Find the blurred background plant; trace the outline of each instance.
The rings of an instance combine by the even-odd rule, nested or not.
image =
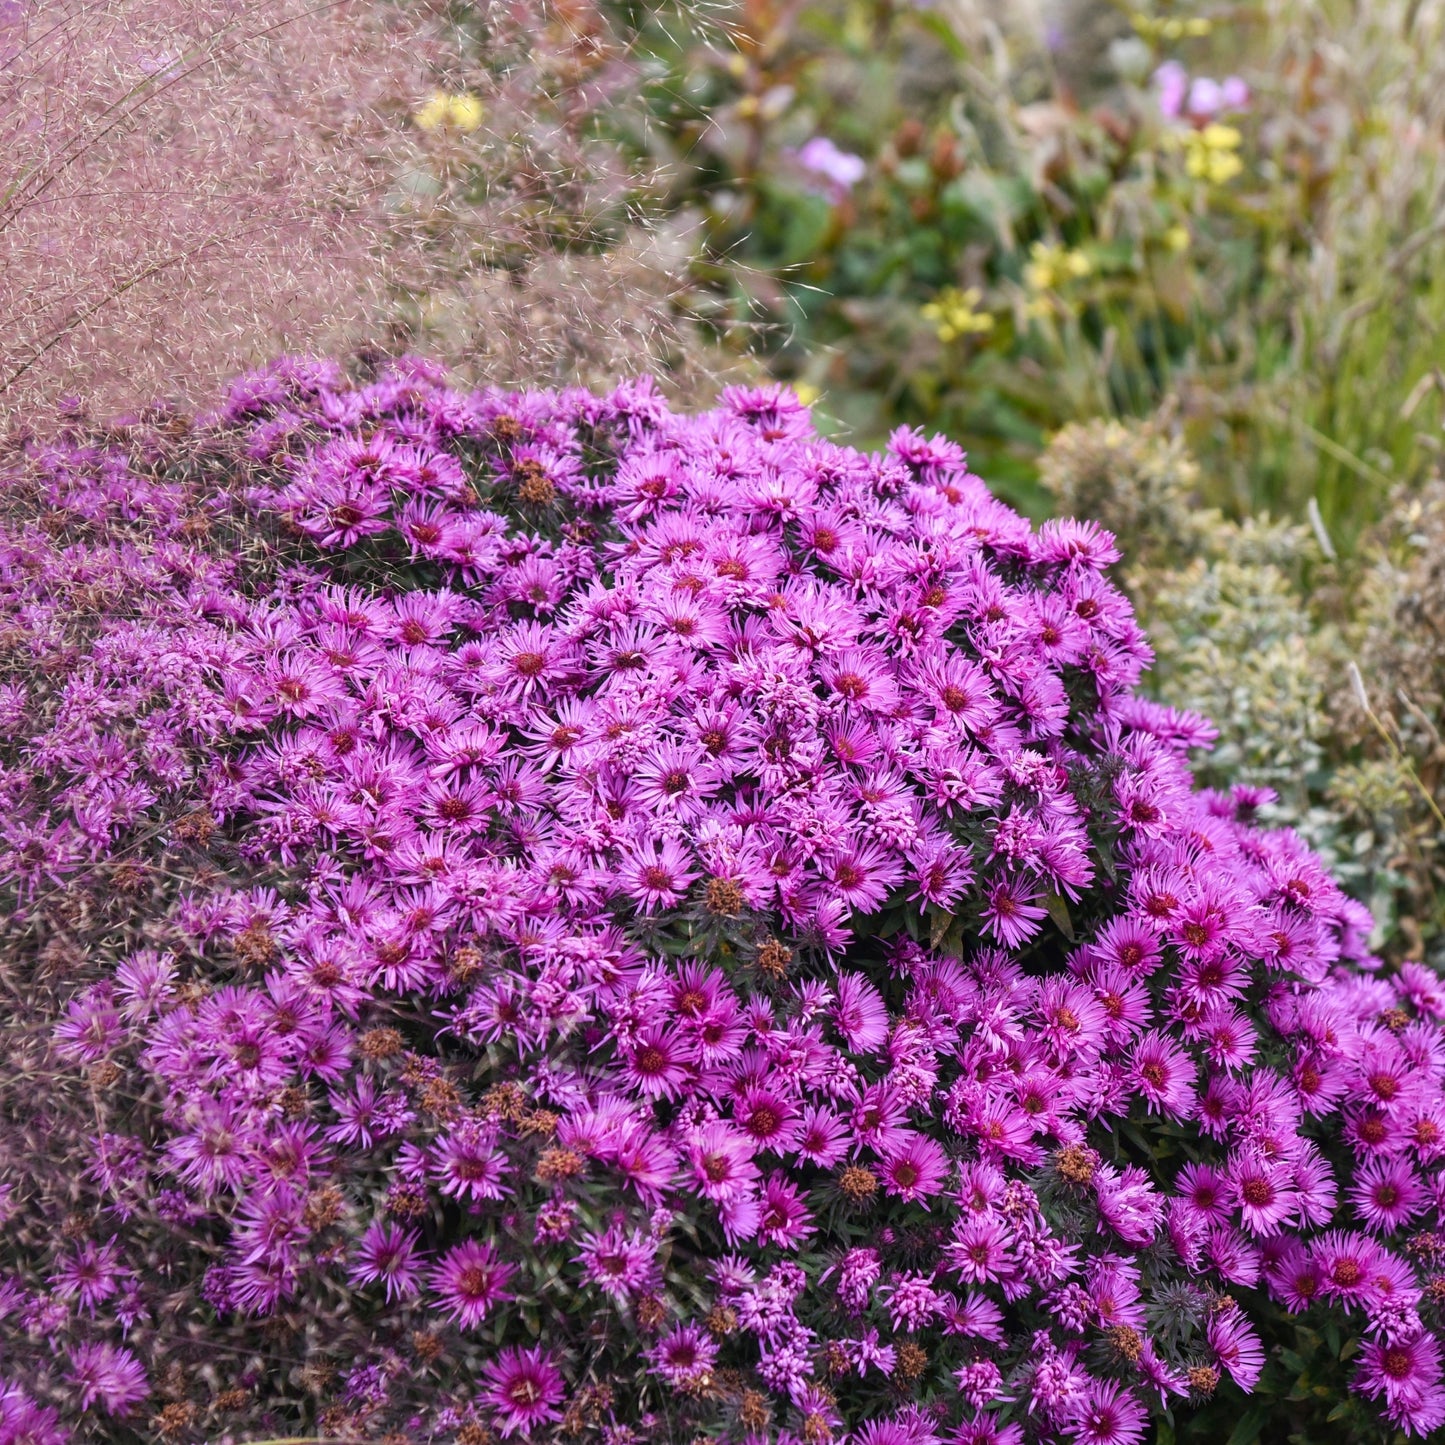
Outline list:
[[[503,385],[592,384],[649,371],[698,402],[711,395],[722,374],[757,374],[759,365],[709,346],[684,304],[699,222],[686,208],[662,209],[655,163],[621,144],[643,116],[638,38],[644,27],[668,25],[689,36],[702,33],[713,22],[705,4],[686,3],[658,17],[646,6],[607,8],[590,0],[523,0],[475,4],[398,0],[398,10],[445,39],[446,59],[434,72],[434,89],[410,110],[389,205],[395,226],[417,247],[424,262],[393,295],[393,341],[445,358],[463,374]]]
[[[966,444],[978,467],[1020,504],[1042,511],[1035,458],[1049,435],[1073,419],[1148,414],[1171,399],[1204,472],[1206,497],[1229,513],[1296,514],[1314,496],[1341,549],[1350,550],[1394,481],[1418,481],[1435,457],[1420,424],[1439,419],[1436,336],[1445,310],[1440,6],[1431,3],[1280,0],[1222,6],[1123,6],[1079,0],[1026,4],[739,0],[724,31],[697,40],[656,20],[643,28],[650,111],[629,135],[676,214],[702,217],[694,304],[734,346],[762,352],[778,376],[796,380],[857,437],[878,441],[898,422],[940,427]]]
[[[81,405],[101,416],[159,401],[192,408],[236,371],[291,348],[352,355],[362,365],[419,345],[477,379],[543,383],[662,371],[702,394],[708,370],[695,330],[672,300],[690,253],[677,219],[647,213],[648,174],[605,132],[604,120],[634,102],[636,74],[628,22],[614,23],[590,2],[458,4],[438,0],[0,0],[0,417],[32,426]]]

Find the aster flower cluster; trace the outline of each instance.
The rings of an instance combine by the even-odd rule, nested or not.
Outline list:
[[[1295,835],[1254,826],[1261,790],[1195,791],[1185,758],[1212,730],[1135,692],[1150,651],[1110,572],[1114,540],[1090,523],[1029,524],[991,496],[954,445],[901,431],[881,457],[825,442],[790,392],[733,389],[707,414],[675,415],[655,391],[460,394],[416,361],[355,388],[327,365],[287,361],[240,380],[204,435],[231,459],[231,489],[117,445],[35,452],[36,520],[12,524],[0,558],[8,640],[3,880],[33,996],[53,1000],[45,1097],[8,1103],[0,1420],[7,1440],[61,1441],[83,1419],[146,1422],[177,1440],[237,1411],[269,1429],[464,1441],[517,1437],[937,1445],[1139,1441],[1150,1417],[1260,1382],[1269,1312],[1319,1313],[1359,1339],[1355,1389],[1416,1435],[1445,1422],[1439,1338],[1445,1293],[1445,984],[1416,964],[1386,975],[1365,944],[1371,922]],[[206,540],[245,503],[268,567]],[[32,1161],[65,1146],[85,1169],[48,1185]]]

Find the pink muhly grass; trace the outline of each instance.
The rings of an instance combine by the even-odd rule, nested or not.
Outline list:
[[[377,9],[356,0],[110,0],[100,6],[75,0],[13,0],[0,12],[0,145],[9,185],[0,195],[0,414],[32,424],[72,394],[105,411],[163,400],[194,404],[230,372],[287,346],[356,340],[375,322],[387,277],[404,258],[384,258],[384,145],[409,97],[424,89],[428,41],[386,28]]]

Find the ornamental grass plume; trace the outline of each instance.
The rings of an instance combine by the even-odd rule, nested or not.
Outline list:
[[[1255,791],[1197,791],[1184,759],[1210,726],[1138,694],[1149,646],[1111,575],[1115,541],[1090,522],[1030,524],[992,497],[953,444],[901,430],[873,457],[822,440],[791,392],[730,388],[710,412],[675,414],[647,380],[592,391],[462,392],[413,359],[357,386],[328,364],[287,360],[245,377],[188,438],[144,427],[32,447],[13,462],[3,549],[5,986],[1,1418],[10,1437],[49,1442],[113,1432],[482,1440],[498,1437],[918,1445],[1141,1440],[1150,1420],[1260,1388],[1292,1314],[1355,1341],[1358,1434],[1445,1422],[1439,1355],[1445,985],[1417,963],[1386,970],[1366,948],[1371,921],[1294,833],[1255,826]]]
[[[385,149],[396,124],[387,114],[421,89],[438,48],[415,27],[389,26],[383,8],[347,0],[103,0],[6,0],[0,7],[0,387],[0,416],[33,425],[67,395],[82,396],[103,415],[163,396],[196,405],[233,372],[291,345],[356,344],[376,325],[388,283],[411,264],[405,246],[383,255],[390,233],[381,203],[393,179]]]

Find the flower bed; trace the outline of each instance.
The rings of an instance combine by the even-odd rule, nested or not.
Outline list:
[[[5,608],[6,985],[37,1023],[7,1106],[5,1438],[57,1441],[83,1417],[110,1431],[291,1433],[483,1441],[495,1434],[638,1440],[1138,1441],[1149,1417],[1257,1383],[1266,1355],[1259,1324],[1309,1309],[1358,1342],[1355,1388],[1415,1434],[1445,1421],[1439,1366],[1445,988],[1418,965],[1385,976],[1365,946],[1371,922],[1294,835],[1253,826],[1261,791],[1196,792],[1184,756],[1211,728],[1135,693],[1149,648],[1110,572],[1114,539],[1086,521],[1032,526],[991,496],[955,446],[901,430],[881,457],[823,442],[791,392],[730,390],[711,413],[676,416],[645,382],[611,393],[455,393],[421,362],[354,389],[331,367],[287,361],[240,380],[183,463],[155,439],[35,450],[0,559]],[[49,1000],[65,1008],[46,1062],[39,1027]]]

